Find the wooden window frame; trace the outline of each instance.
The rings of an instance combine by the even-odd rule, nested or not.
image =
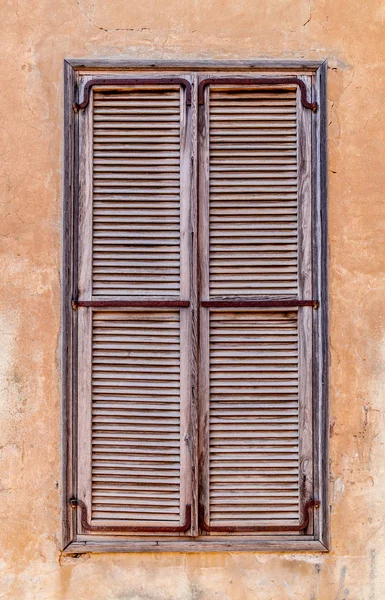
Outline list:
[[[229,62],[209,61],[171,61],[83,60],[71,59],[64,61],[64,113],[65,135],[64,145],[63,250],[62,275],[63,287],[62,322],[62,478],[63,485],[62,504],[62,550],[68,554],[91,552],[140,552],[179,551],[184,552],[223,551],[329,551],[328,442],[329,430],[328,407],[328,365],[329,359],[327,269],[327,154],[326,88],[327,63],[319,61],[234,61]],[[160,538],[156,540],[121,540],[112,538],[85,542],[77,540],[75,514],[69,503],[77,488],[76,424],[77,418],[74,391],[77,385],[76,352],[76,321],[71,303],[73,297],[75,269],[78,253],[78,243],[74,233],[78,226],[78,216],[74,200],[77,196],[77,181],[78,159],[76,145],[76,121],[73,107],[75,90],[80,76],[102,77],[113,73],[114,77],[141,76],[163,76],[182,77],[191,72],[204,76],[255,76],[296,77],[302,75],[311,76],[313,98],[318,104],[318,110],[311,115],[312,139],[312,217],[313,287],[319,301],[319,309],[313,311],[313,352],[315,368],[313,374],[313,428],[315,441],[313,449],[314,471],[314,495],[321,503],[314,520],[314,532],[313,536],[269,535],[258,539],[238,536],[235,540],[228,536],[170,540]],[[194,177],[192,195],[196,194]]]

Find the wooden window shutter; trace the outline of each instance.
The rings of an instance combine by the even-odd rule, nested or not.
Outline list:
[[[65,438],[65,532],[68,552],[168,550],[192,551],[235,550],[326,550],[328,542],[327,453],[328,418],[327,411],[328,376],[327,290],[325,66],[305,65],[294,73],[294,66],[241,65],[237,75],[235,66],[192,66],[117,65],[110,71],[103,62],[94,68],[81,62],[66,71],[67,122],[66,197],[63,327],[64,419],[68,429]]]
[[[278,533],[284,531],[300,534],[313,532],[308,512],[314,505],[313,472],[312,336],[313,298],[311,212],[311,133],[312,113],[303,101],[304,93],[311,98],[310,77],[289,81],[218,78],[200,83],[201,124],[200,193],[201,344],[200,381],[200,527],[205,535]]]
[[[75,303],[78,308],[78,494],[72,505],[80,507],[79,532],[85,534],[183,534],[189,531],[191,516],[191,459],[188,438],[190,426],[190,370],[191,334],[190,309],[191,240],[189,159],[191,94],[189,80],[176,78],[85,79],[83,102],[79,104],[79,250],[78,295]]]

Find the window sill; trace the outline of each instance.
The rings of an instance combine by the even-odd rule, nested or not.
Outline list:
[[[214,541],[209,539],[206,541],[202,540],[158,541],[74,541],[67,545],[63,552],[64,555],[71,555],[85,553],[132,552],[237,552],[245,551],[248,552],[291,552],[295,551],[314,552],[328,552],[330,548],[322,542],[314,539],[299,540],[281,539],[279,540],[252,540],[234,541],[226,540]]]

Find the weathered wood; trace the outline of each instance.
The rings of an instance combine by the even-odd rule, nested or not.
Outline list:
[[[64,61],[64,164],[63,193],[63,242],[62,267],[62,424],[62,547],[67,547],[74,535],[74,515],[68,503],[74,492],[74,478],[73,433],[72,429],[73,415],[72,375],[73,365],[73,312],[70,304],[74,293],[73,287],[74,235],[73,229],[74,185],[75,130],[74,115],[72,108],[72,104],[75,82],[73,67]]]
[[[269,539],[238,540],[228,535],[227,539],[214,540],[210,537],[204,538],[202,537],[198,540],[184,541],[134,541],[126,542],[118,540],[108,541],[100,541],[74,542],[65,548],[63,554],[67,555],[94,552],[190,552],[270,552],[327,552],[328,548],[319,541],[311,539],[295,539],[282,536],[279,540]]]
[[[192,518],[191,537],[197,537],[199,532],[197,507],[199,502],[198,487],[199,487],[198,474],[198,389],[199,383],[198,379],[199,367],[198,363],[199,357],[199,312],[198,295],[199,291],[198,276],[198,175],[198,152],[197,93],[197,77],[193,75],[191,79],[192,91],[192,103],[190,109],[190,119],[189,123],[190,129],[191,157],[189,174],[191,179],[190,198],[191,229],[190,234],[191,245],[190,280],[190,306],[191,328],[190,366],[191,388],[191,425],[189,435],[189,444],[191,455],[191,482],[192,504]]]
[[[313,151],[315,172],[313,178],[315,185],[315,207],[313,219],[313,247],[315,270],[315,282],[317,286],[320,300],[320,309],[313,317],[317,327],[317,339],[315,345],[315,363],[317,367],[314,371],[316,375],[315,386],[316,399],[315,428],[317,434],[315,475],[319,496],[322,502],[317,521],[317,528],[315,532],[327,550],[330,546],[329,485],[329,347],[329,307],[328,284],[328,240],[327,175],[327,63],[325,60],[315,74],[314,92],[320,107],[318,115],[313,115],[313,134],[314,138]]]
[[[94,296],[159,296],[180,297],[181,288],[186,292],[189,276],[188,236],[186,232],[189,216],[188,198],[190,182],[189,172],[190,140],[186,138],[186,91],[174,85],[153,89],[145,85],[136,85],[131,91],[117,86],[104,94],[97,85],[92,93],[94,97],[93,116],[93,196],[93,292]],[[174,153],[180,153],[173,166],[168,162],[174,159]],[[160,166],[153,167],[154,155]],[[167,268],[160,274],[159,268]],[[152,114],[146,114],[150,107]]]
[[[209,310],[201,305],[201,300],[209,299],[209,176],[209,114],[208,110],[209,102],[209,90],[205,89],[205,105],[198,108],[199,113],[198,126],[198,205],[198,293],[199,315],[199,373],[198,394],[199,428],[198,451],[199,503],[204,505],[209,512],[209,408],[210,404],[209,377]]]
[[[267,313],[271,321],[260,325],[257,318],[264,313],[240,311],[229,314],[212,311],[210,321],[201,326],[201,396],[201,433],[204,447],[201,465],[201,503],[204,507],[206,519],[215,524],[246,526],[268,519],[276,520],[277,526],[285,519],[300,520],[302,503],[312,494],[312,455],[311,310],[299,311],[299,321],[291,331],[282,326],[273,312]],[[287,110],[287,100],[297,108],[297,113],[287,113],[291,120],[280,123],[281,129],[273,128],[269,132],[269,95],[240,85],[238,90],[234,84],[231,91],[206,90],[201,134],[202,142],[200,180],[203,217],[201,279],[209,271],[210,298],[231,296],[230,302],[246,307],[248,293],[255,298],[275,293],[298,296],[302,300],[312,297],[311,230],[311,113],[303,107],[299,93],[277,92],[274,97],[274,105],[282,99],[282,111]],[[254,172],[233,166],[233,153],[248,139],[248,154],[254,143],[260,153],[266,134],[279,157],[287,130],[298,154],[292,158],[293,171],[287,170],[279,181],[280,170],[272,171],[264,167]],[[296,497],[287,491],[286,499],[273,503],[266,499],[245,500],[241,482],[251,478],[255,481],[275,482],[276,487],[297,484]],[[248,106],[265,107],[263,129],[251,130],[249,121],[224,120],[226,106],[242,107],[246,97]],[[260,355],[268,357],[270,364],[292,357],[292,377],[283,382],[281,374],[267,371],[264,380],[259,369],[258,378],[253,378],[253,368],[244,362],[248,358],[253,361]],[[264,201],[265,221],[260,222],[260,214],[253,215],[251,206],[260,208],[258,197],[261,184],[265,193],[282,192],[281,213],[287,217],[281,226],[275,213],[269,217],[269,202]],[[246,249],[249,264],[261,267],[265,258],[271,263],[271,250],[275,250],[277,268],[290,266],[290,271],[274,271],[270,265],[270,275],[253,270],[238,274],[239,261],[230,269],[234,253],[241,260]],[[233,357],[221,385],[215,363],[210,364],[210,384],[207,380],[207,362],[229,360]],[[239,219],[236,207],[229,219],[221,215],[222,206],[226,206],[229,197],[237,207],[247,209]],[[212,152],[221,153],[222,163],[217,182],[214,171],[210,168]],[[289,454],[275,447],[276,437],[285,436]],[[263,454],[258,448],[259,435],[270,438],[270,448],[265,445]],[[241,485],[236,500],[227,497],[232,483]],[[216,307],[215,300],[205,301],[208,290],[203,293],[202,309]],[[242,370],[231,375],[234,364],[241,357]],[[243,433],[247,431],[248,449],[244,449]],[[210,114],[217,106],[221,106],[220,113]],[[246,328],[236,319],[247,319]],[[261,412],[257,409],[262,399],[265,403]],[[209,233],[203,230],[208,220],[210,224]],[[212,221],[210,212],[213,208],[217,210]],[[299,212],[291,212],[297,203]],[[298,403],[299,412],[291,412]],[[226,261],[223,272],[221,260]],[[293,406],[282,401],[287,398]]]
[[[93,133],[92,110],[83,111],[78,114],[78,150],[79,154],[77,207],[78,215],[77,232],[78,246],[78,276],[77,280],[78,296],[80,300],[91,300],[92,294],[92,255],[93,223],[93,165],[92,161],[93,151]],[[94,95],[91,91],[91,104]],[[89,79],[85,77],[85,82]]]
[[[220,289],[222,298],[237,285],[236,296],[241,297],[251,279],[262,290],[266,289],[265,283],[276,271],[277,264],[281,258],[270,246],[269,219],[273,219],[276,228],[282,238],[287,237],[285,247],[290,262],[282,266],[281,286],[294,277],[295,265],[290,263],[295,253],[290,247],[291,243],[285,233],[294,221],[296,197],[295,180],[295,159],[296,141],[290,133],[290,124],[293,117],[293,104],[284,103],[280,105],[267,94],[263,101],[270,102],[271,117],[269,128],[262,126],[265,108],[256,110],[252,98],[246,99],[242,107],[237,105],[236,98],[231,99],[235,107],[229,112],[226,107],[226,95],[218,91],[217,105],[212,107],[213,122],[212,141],[214,145],[219,141],[226,146],[222,149],[212,149],[210,170],[207,158],[203,167],[207,172],[199,181],[201,198],[204,189],[207,214],[210,178],[212,186],[210,200],[212,231],[212,238],[218,246],[215,254],[211,252],[210,259],[216,268],[221,267],[221,280],[213,273],[211,281],[212,291]],[[115,162],[114,149],[110,149],[108,160],[100,148],[94,149],[94,181],[98,189],[93,201],[98,213],[94,220],[95,240],[105,240],[105,247],[111,246],[110,264],[116,272],[110,276],[108,286],[103,279],[110,274],[100,257],[95,258],[93,279],[100,292],[97,299],[124,298],[121,294],[122,286],[130,284],[135,295],[130,297],[136,300],[141,289],[149,291],[158,276],[169,278],[159,285],[160,296],[167,294],[178,297],[174,270],[179,261],[178,244],[158,248],[162,258],[156,271],[150,272],[149,263],[155,259],[155,253],[144,249],[149,240],[161,239],[156,226],[160,210],[167,210],[168,216],[163,221],[164,234],[169,235],[176,231],[178,213],[175,202],[178,185],[178,168],[179,151],[174,146],[179,137],[175,133],[174,100],[165,102],[163,111],[156,113],[159,100],[154,98],[144,106],[139,96],[134,100],[131,108],[122,108],[103,92],[98,92],[100,96],[95,105],[94,132],[100,144],[109,144],[108,139],[112,132],[119,145],[119,165]],[[218,64],[218,69],[213,69],[211,62],[204,61],[192,68],[190,63],[165,63],[154,65],[145,61],[139,64],[128,61],[124,65],[116,63],[111,69],[141,72],[164,68],[169,71],[226,72],[233,70],[241,72],[284,72],[300,76],[318,73],[309,88],[320,107],[318,114],[310,116],[305,128],[309,132],[309,123],[312,122],[312,161],[312,172],[299,182],[300,195],[309,198],[309,181],[311,180],[313,199],[313,231],[317,233],[313,239],[313,278],[310,287],[307,267],[300,267],[306,274],[304,279],[299,272],[300,298],[306,298],[303,291],[312,289],[316,298],[322,300],[319,312],[306,307],[299,309],[299,325],[302,330],[310,331],[309,317],[303,319],[301,315],[312,315],[314,335],[313,349],[314,363],[319,365],[319,378],[316,371],[313,378],[315,451],[314,458],[314,494],[321,494],[321,508],[314,513],[314,536],[279,536],[279,540],[263,535],[256,539],[249,535],[243,536],[230,534],[228,539],[218,536],[202,536],[194,541],[172,539],[151,541],[147,538],[123,542],[120,536],[94,536],[96,540],[86,544],[90,536],[78,535],[78,542],[67,545],[66,552],[109,551],[183,551],[248,550],[311,550],[326,551],[328,542],[327,459],[327,422],[327,340],[327,322],[325,286],[327,269],[325,260],[327,243],[326,237],[325,214],[326,174],[322,168],[325,158],[325,147],[320,139],[326,132],[325,122],[322,115],[325,111],[325,94],[322,88],[326,72],[326,66],[320,67],[320,63],[270,63],[250,61]],[[148,475],[155,475],[153,456],[154,452],[164,459],[173,453],[177,443],[187,436],[170,429],[167,439],[160,439],[156,432],[159,401],[158,391],[164,390],[168,377],[169,404],[164,415],[164,425],[171,428],[176,405],[174,393],[178,370],[169,365],[166,370],[161,355],[148,359],[148,364],[138,363],[136,358],[129,365],[123,354],[112,358],[104,354],[112,344],[119,353],[125,353],[134,343],[143,353],[150,339],[159,341],[164,331],[161,319],[156,320],[158,330],[147,326],[139,332],[130,327],[122,327],[122,320],[118,323],[111,322],[112,312],[104,311],[110,322],[106,350],[94,352],[94,376],[99,390],[109,386],[113,377],[115,382],[114,394],[101,399],[98,405],[101,418],[105,418],[103,411],[112,411],[118,417],[111,435],[99,429],[95,431],[93,444],[97,454],[101,448],[112,449],[105,456],[112,476],[118,475],[122,465],[121,457],[125,456],[129,447],[132,457],[141,457],[142,462],[148,466]],[[277,454],[288,463],[296,460],[291,446],[281,444],[280,440],[283,430],[289,441],[295,434],[296,416],[290,412],[296,408],[287,405],[287,414],[284,421],[275,424],[272,430],[273,418],[265,401],[251,409],[252,396],[263,391],[272,373],[263,355],[264,349],[252,342],[253,333],[242,327],[241,334],[248,343],[255,344],[239,360],[239,365],[234,365],[234,349],[231,338],[227,341],[223,356],[219,356],[217,350],[212,351],[211,387],[219,394],[225,389],[235,392],[234,401],[217,408],[222,414],[212,414],[212,439],[218,441],[226,430],[227,446],[231,447],[232,456],[226,459],[229,467],[228,474],[232,477],[232,471],[239,460],[246,461],[251,468],[263,465],[264,469],[271,469],[271,454],[267,443],[266,432],[274,442]],[[200,270],[197,275],[197,238],[195,225],[197,220],[196,199],[196,161],[194,157],[194,148],[200,135],[196,126],[196,97],[190,110],[187,126],[191,128],[185,139],[192,142],[186,153],[192,156],[191,164],[187,159],[181,169],[182,197],[186,198],[182,207],[182,237],[190,238],[188,243],[181,242],[182,281],[181,298],[189,298],[190,307],[180,310],[183,333],[182,356],[189,357],[191,371],[181,369],[181,378],[187,384],[182,393],[182,406],[192,405],[182,416],[183,430],[188,432],[183,462],[184,468],[195,467],[190,474],[190,483],[185,482],[180,489],[185,498],[192,494],[193,510],[193,536],[197,534],[197,506],[199,499],[196,487],[198,471],[207,472],[209,455],[196,446],[197,415],[196,400],[196,386],[197,370],[195,366],[198,337],[198,280],[203,276],[203,285],[199,291],[199,298],[208,300],[208,266],[209,262],[208,245],[200,244]],[[163,507],[165,515],[173,515],[172,500],[167,476],[163,480],[165,487],[159,490],[159,502],[151,497],[151,484],[147,483],[138,490],[136,476],[126,473],[127,486],[118,491],[103,490],[97,482],[94,492],[97,509],[96,516],[114,518],[116,514],[123,514],[129,506],[133,516],[153,514],[154,506]],[[292,497],[294,513],[296,487],[275,488],[273,492],[248,472],[242,483],[238,483],[234,490],[230,487],[226,498],[221,499],[221,490],[212,492],[214,514],[223,511],[224,502],[230,511],[238,510],[237,495],[242,488],[243,503],[248,510],[242,512],[249,518],[261,517],[268,507],[274,516],[281,518],[289,513],[281,511],[282,499],[288,499],[288,508]],[[208,397],[209,308],[200,308],[200,360],[201,367],[199,388],[207,391],[200,396],[200,442],[208,437],[210,411],[204,399]],[[68,122],[74,120],[70,109],[75,72],[91,77],[96,72],[109,71],[110,61],[97,61],[95,68],[76,60],[74,65],[66,68],[72,79],[71,89],[66,100]],[[236,261],[228,255],[228,242],[237,238],[242,230],[246,236],[253,236],[253,244],[259,244],[259,249],[269,251],[269,258],[263,266],[256,265],[253,250],[248,243],[234,244],[235,251],[242,252],[242,261]],[[141,150],[133,150],[132,143],[152,145],[154,138],[151,132],[155,126],[161,140],[162,156],[168,156],[162,161],[157,153],[148,151],[148,169],[141,165]],[[282,393],[289,394],[292,380],[290,373],[292,357],[290,353],[282,363],[280,373],[275,373],[275,384]],[[142,230],[142,242],[123,267],[119,244],[124,240],[137,239],[136,232]],[[243,418],[246,413],[251,419],[251,424],[235,434],[228,427],[223,430],[223,423],[229,423],[229,417],[234,414]],[[74,324],[76,328],[77,313],[63,307],[63,353],[70,357],[69,345],[71,341],[68,328],[64,329],[65,319],[75,319]],[[307,456],[311,437],[309,430],[309,412],[304,411],[300,421],[305,433],[300,452]],[[309,230],[302,229],[308,218],[301,203],[299,239],[308,240]],[[138,393],[136,399],[122,401],[122,391],[135,382]],[[76,410],[71,414],[72,403],[64,402],[63,417],[76,425]],[[76,164],[76,149],[66,152],[66,176],[70,177],[71,164]],[[200,481],[200,494],[208,501],[210,490],[208,476]],[[67,490],[76,490],[76,472],[67,469]],[[63,357],[63,391],[67,401],[69,397],[68,386],[65,381],[69,360]],[[248,140],[241,143],[238,149],[230,150],[241,138],[233,127],[243,128]],[[249,200],[243,207],[233,197],[235,189],[242,195],[248,194]],[[224,458],[224,448],[213,446],[212,457],[214,461]],[[72,539],[68,518],[64,526],[63,545]],[[300,344],[300,364],[310,360],[305,346]],[[128,426],[122,424],[128,412],[135,415],[135,421]],[[204,239],[208,241],[208,219],[202,221],[202,212],[200,212],[200,227],[207,227]],[[159,177],[167,178],[167,186],[160,185],[154,192],[154,182],[159,181]],[[260,442],[257,447],[249,443],[250,435],[259,436]],[[95,340],[104,335],[103,328],[98,326],[94,330]],[[309,385],[309,380],[304,380],[302,395],[304,403]],[[108,232],[113,230],[119,228],[112,247]],[[66,507],[68,496],[64,501],[64,510],[67,515],[73,514],[76,520],[76,512]],[[122,201],[126,201],[128,190],[130,195],[130,209],[122,208]],[[246,308],[232,313],[245,312],[243,322],[249,318],[250,310]],[[63,449],[67,461],[71,453],[68,442]],[[246,377],[247,385],[239,387],[240,374]],[[242,407],[236,397],[237,388],[242,391]],[[223,283],[223,276],[232,275],[229,285]],[[102,124],[107,114],[110,124],[107,130]],[[224,327],[221,337],[232,335],[228,329]],[[99,510],[106,502],[112,510]],[[285,140],[284,144],[275,143],[277,136]],[[302,263],[309,265],[309,259],[305,254]],[[136,123],[130,124],[130,117],[136,115]],[[67,149],[70,145],[71,133],[68,131]],[[270,332],[266,339],[275,344]],[[292,485],[284,476],[281,483]],[[304,154],[311,151],[307,141]],[[259,223],[257,231],[250,218]],[[305,464],[305,472],[310,473],[309,463]],[[143,118],[136,112],[139,107],[143,112]],[[257,197],[259,202],[257,212],[254,205]],[[68,252],[64,251],[63,261],[67,260]],[[191,81],[196,82],[197,74],[191,76]],[[65,188],[66,200],[69,195],[69,188]],[[72,244],[76,255],[76,243],[73,239]],[[77,297],[76,285],[72,296]],[[118,400],[119,410],[113,408]],[[144,440],[150,436],[148,446]],[[309,77],[303,77],[304,81],[309,82]],[[73,464],[78,463],[75,454]],[[324,544],[318,543],[318,539],[324,540]],[[306,494],[312,493],[308,486]],[[76,213],[73,219],[76,228]],[[199,461],[195,458],[198,449]],[[259,150],[254,149],[258,141]],[[298,123],[301,129],[301,115]],[[75,385],[77,375],[75,371],[74,376]],[[147,504],[140,499],[147,498]],[[164,308],[159,316],[164,316]],[[146,397],[141,393],[146,389]],[[122,98],[126,91],[121,90]],[[286,204],[282,210],[283,199]],[[213,329],[214,343],[216,334]],[[271,193],[275,199],[271,202]],[[115,378],[119,372],[119,381]],[[220,229],[215,229],[219,223]],[[173,335],[170,329],[169,337]]]
[[[193,61],[185,60],[142,60],[118,59],[83,59],[71,58],[66,61],[76,70],[88,69],[92,71],[101,70],[111,71],[124,69],[140,71],[141,70],[159,70],[163,72],[168,70],[207,71],[232,71],[254,70],[261,71],[292,71],[294,76],[302,71],[314,71],[321,67],[324,61],[298,60],[266,60],[256,59],[224,61],[209,60],[211,59]]]
[[[268,524],[277,526],[299,522],[299,491],[298,487],[299,463],[299,427],[297,402],[298,388],[297,314],[293,311],[289,316],[284,313],[239,310],[229,313],[220,310],[211,312],[210,333],[210,510],[212,525],[233,525],[247,528],[252,525]],[[224,375],[223,370],[216,371],[222,364],[228,349],[232,356]],[[285,363],[292,369],[282,374],[280,368],[282,357],[291,362]],[[258,361],[258,354],[263,354],[257,374],[249,360]],[[269,496],[268,489],[273,489],[274,497]]]
[[[298,153],[297,157],[298,179],[297,188],[298,200],[298,292],[301,299],[312,298],[313,291],[312,270],[312,171],[311,151],[312,137],[311,121],[312,113],[308,110],[303,108],[300,103],[299,91],[297,93],[297,109],[298,113],[297,124],[297,135]],[[308,91],[307,92],[310,97],[311,92],[311,80],[307,77],[302,77]]]
[[[295,155],[297,128],[296,91],[278,88],[272,93],[244,84],[241,78],[238,89],[234,83],[229,90],[210,85],[210,102],[209,115],[210,137],[209,177],[210,193],[210,297],[226,296],[289,295],[296,296],[298,285],[297,260],[297,216],[295,212],[297,188],[297,159]],[[282,167],[280,162],[256,167],[250,161],[261,156],[265,147],[280,161],[287,160],[286,166]],[[265,270],[262,275],[251,269],[247,272],[239,273],[239,264],[246,258],[256,267]],[[241,152],[247,145],[248,151],[247,162],[242,164],[242,154],[234,164],[234,152]],[[294,154],[286,158],[288,140],[292,143]],[[268,213],[272,201],[281,216],[278,222],[277,212]],[[232,114],[233,109],[247,112],[235,119]],[[277,259],[274,266],[270,260],[270,254],[273,249]],[[227,212],[230,204],[235,207],[230,218]],[[274,111],[277,105],[281,112],[278,117]],[[298,90],[297,104],[302,107]],[[267,194],[266,199],[260,200],[261,193]],[[218,156],[221,160],[219,172],[217,166]],[[280,199],[276,200],[276,192],[280,192]]]
[[[88,308],[78,313],[77,373],[77,497],[85,503],[90,514],[92,511],[92,500],[91,496],[92,488],[92,422],[93,418],[92,411],[92,352],[93,348],[92,313],[92,308]]]
[[[180,471],[180,524],[183,525],[184,515],[184,506],[192,504],[192,477],[191,479],[193,457],[190,437],[192,424],[192,381],[191,372],[192,350],[192,335],[191,306],[190,310],[180,310]],[[186,101],[186,90],[181,88],[180,107],[180,240],[180,298],[190,301],[191,296],[192,244],[191,233],[192,229],[191,216],[191,154],[192,132],[191,111]]]
[[[185,432],[189,430],[189,410],[188,359],[189,348],[188,337],[188,310],[144,311],[139,309],[114,312],[94,311],[92,331],[92,369],[86,369],[87,373],[92,372],[92,431],[85,431],[82,440],[92,440],[92,456],[87,461],[92,467],[92,477],[86,486],[92,495],[92,526],[154,526],[183,525],[185,518],[185,508],[191,497],[189,485],[190,459],[184,439]],[[149,369],[155,356],[163,371]],[[123,358],[124,363],[116,363],[116,358]],[[184,343],[182,333],[187,338]],[[111,370],[110,361],[115,367]]]
[[[317,297],[317,292],[313,290],[312,265],[312,113],[301,106],[299,92],[297,92],[298,127],[297,132],[298,142],[298,236],[298,294],[301,299]],[[299,311],[298,324],[299,364],[299,388],[298,392],[299,412],[299,449],[300,477],[299,481],[301,506],[301,514],[307,501],[313,498],[314,488],[313,462],[314,458],[313,403],[312,375],[314,367],[312,354],[313,348],[312,313],[309,309],[304,308]],[[310,77],[301,77],[307,89],[307,97],[311,98],[312,90]],[[306,532],[313,533],[313,518]]]
[[[190,196],[191,114],[187,109],[185,92],[167,89],[156,90],[157,106],[161,112],[163,100],[173,98],[173,122],[164,122],[160,112],[148,135],[144,133],[147,123],[137,118],[148,101],[153,107],[154,93],[138,85],[132,93],[115,90],[107,96],[92,90],[90,104],[80,115],[82,148],[80,166],[80,261],[78,313],[79,325],[79,370],[78,496],[85,502],[92,526],[115,527],[116,523],[162,525],[175,521],[184,522],[186,505],[191,503],[191,446],[189,439],[191,424],[191,312],[189,306],[192,261]],[[146,162],[148,149],[160,160],[171,157],[164,147],[163,125],[172,130],[172,139],[180,155],[176,172],[166,164],[155,170]],[[130,495],[136,476],[152,490],[152,495]],[[118,125],[124,126],[123,138],[111,113],[111,100],[122,110],[134,106],[128,113],[122,113]],[[127,157],[121,140],[132,133],[130,149],[138,151],[138,158]],[[133,199],[142,216],[124,219],[121,213],[130,214]],[[155,360],[166,376],[145,369]],[[177,434],[179,438],[178,446],[161,437]],[[95,171],[94,160],[103,156],[104,164]],[[171,494],[162,498],[164,483]],[[187,310],[167,312],[173,306]],[[166,265],[166,273],[159,273],[158,268]],[[105,309],[91,314],[91,307]],[[168,202],[164,208],[163,201],[165,190]],[[155,435],[161,443],[151,444]],[[144,448],[140,443],[141,439],[148,440]],[[142,170],[136,171],[138,159]]]

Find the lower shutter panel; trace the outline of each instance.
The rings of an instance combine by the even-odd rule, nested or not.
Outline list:
[[[123,312],[97,311],[93,316],[92,351],[92,519],[97,520],[110,520],[127,522],[177,524],[180,519],[180,342],[178,311],[127,311]]]
[[[209,418],[210,449],[209,464],[209,505],[211,525],[251,525],[266,524],[278,526],[298,522],[299,512],[298,365],[298,332],[296,312],[249,311],[231,312],[210,311],[210,395]]]

